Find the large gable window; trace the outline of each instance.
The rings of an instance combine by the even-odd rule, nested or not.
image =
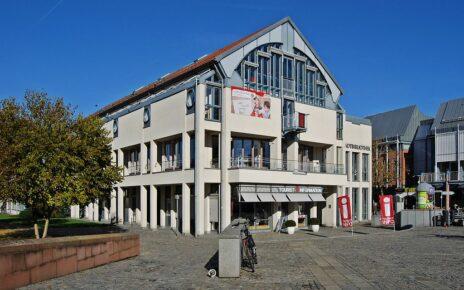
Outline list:
[[[262,91],[277,97],[284,96],[288,98],[294,99],[298,102],[304,103],[316,106],[325,107],[327,98],[331,97],[331,93],[326,80],[322,72],[314,62],[306,55],[302,52],[296,49],[291,53],[282,51],[280,44],[274,43],[261,46],[247,54],[236,71],[242,78],[245,87]]]

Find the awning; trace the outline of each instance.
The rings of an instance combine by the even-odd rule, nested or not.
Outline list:
[[[274,198],[276,202],[289,202],[289,201],[286,195],[284,194],[275,193],[271,195],[274,197]]]
[[[324,202],[325,200],[325,199],[322,194],[318,193],[311,193],[313,194],[309,194],[309,196],[313,202]]]
[[[309,194],[295,193],[287,193],[287,197],[293,202],[311,202],[311,200],[308,195]]]
[[[258,196],[262,203],[263,202],[275,202],[274,198],[273,198],[271,193],[258,193]]]
[[[241,196],[244,202],[259,202],[259,200],[257,194],[253,193],[240,193]]]

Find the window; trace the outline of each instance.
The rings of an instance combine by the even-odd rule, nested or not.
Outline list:
[[[368,209],[369,202],[369,194],[368,196],[369,189],[367,188],[362,188],[362,218],[363,220],[367,220],[368,218],[369,207]]]
[[[358,161],[359,157],[359,153],[352,152],[352,180],[355,181],[359,181],[359,171],[358,173],[359,167],[359,163]]]
[[[232,167],[237,167],[241,168],[245,167],[260,168],[269,168],[270,162],[270,144],[268,140],[251,139],[237,138],[233,138],[231,146],[231,157],[232,161],[231,163]]]
[[[216,86],[208,85],[206,89],[205,106],[206,104],[205,115],[205,119],[209,120],[220,121],[221,115],[221,88]]]
[[[367,154],[362,154],[362,181],[369,181],[369,155]]]
[[[306,83],[306,94],[308,97],[307,103],[313,105],[314,103],[314,90],[315,76],[315,72],[311,70],[307,70]]]
[[[117,118],[113,120],[113,138],[119,137],[118,136],[118,129],[119,131],[118,124],[118,120]]]
[[[258,60],[259,65],[258,72],[258,90],[268,92],[269,94],[270,88],[270,79],[269,77],[270,61],[269,57],[260,55],[258,56],[259,62]]]
[[[342,140],[343,138],[343,114],[338,112],[337,111],[336,120],[336,136],[338,140]]]
[[[151,121],[151,113],[150,106],[146,106],[145,108],[144,106],[143,117],[143,128],[145,128],[150,127]]]
[[[348,151],[346,151],[345,154],[345,169],[347,176],[347,180],[349,181],[351,180],[350,175],[351,177],[350,170],[350,155],[349,157],[350,152]]]
[[[299,102],[322,107],[326,107],[326,100],[332,95],[324,76],[315,63],[306,55],[302,52],[296,49],[293,50],[294,56],[290,53],[284,53],[281,49],[281,44],[274,44],[261,45],[247,55],[236,69],[237,73],[241,76],[244,86],[248,88],[266,92],[274,96],[278,97],[283,95],[289,97],[294,98]]]
[[[195,137],[191,135],[190,138],[190,168],[195,168]]]
[[[150,173],[151,171],[151,148],[150,143],[145,143],[146,148],[147,152],[146,157],[146,169],[145,167],[146,173]]]
[[[359,201],[358,194],[358,188],[352,188],[352,206],[353,220],[359,220],[360,216],[359,215],[358,205]]]

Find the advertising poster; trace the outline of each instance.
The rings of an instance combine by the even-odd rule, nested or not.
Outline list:
[[[339,196],[337,201],[342,225],[343,228],[352,227],[351,206],[350,196],[348,195],[342,195],[344,196]]]
[[[236,87],[232,87],[232,113],[242,115],[254,117],[258,118],[269,119],[271,118],[271,98],[263,92],[256,91],[248,89]]]
[[[392,195],[381,195],[379,197],[381,213],[381,224],[386,225],[394,225],[395,220],[394,219],[395,214],[394,207],[394,200]]]

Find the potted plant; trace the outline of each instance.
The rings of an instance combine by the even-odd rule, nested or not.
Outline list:
[[[284,228],[286,229],[287,233],[291,235],[294,234],[295,229],[296,225],[296,224],[294,220],[287,220],[283,225]]]
[[[310,218],[309,223],[311,226],[311,230],[314,232],[318,232],[319,230],[319,225],[320,223],[318,218]]]

